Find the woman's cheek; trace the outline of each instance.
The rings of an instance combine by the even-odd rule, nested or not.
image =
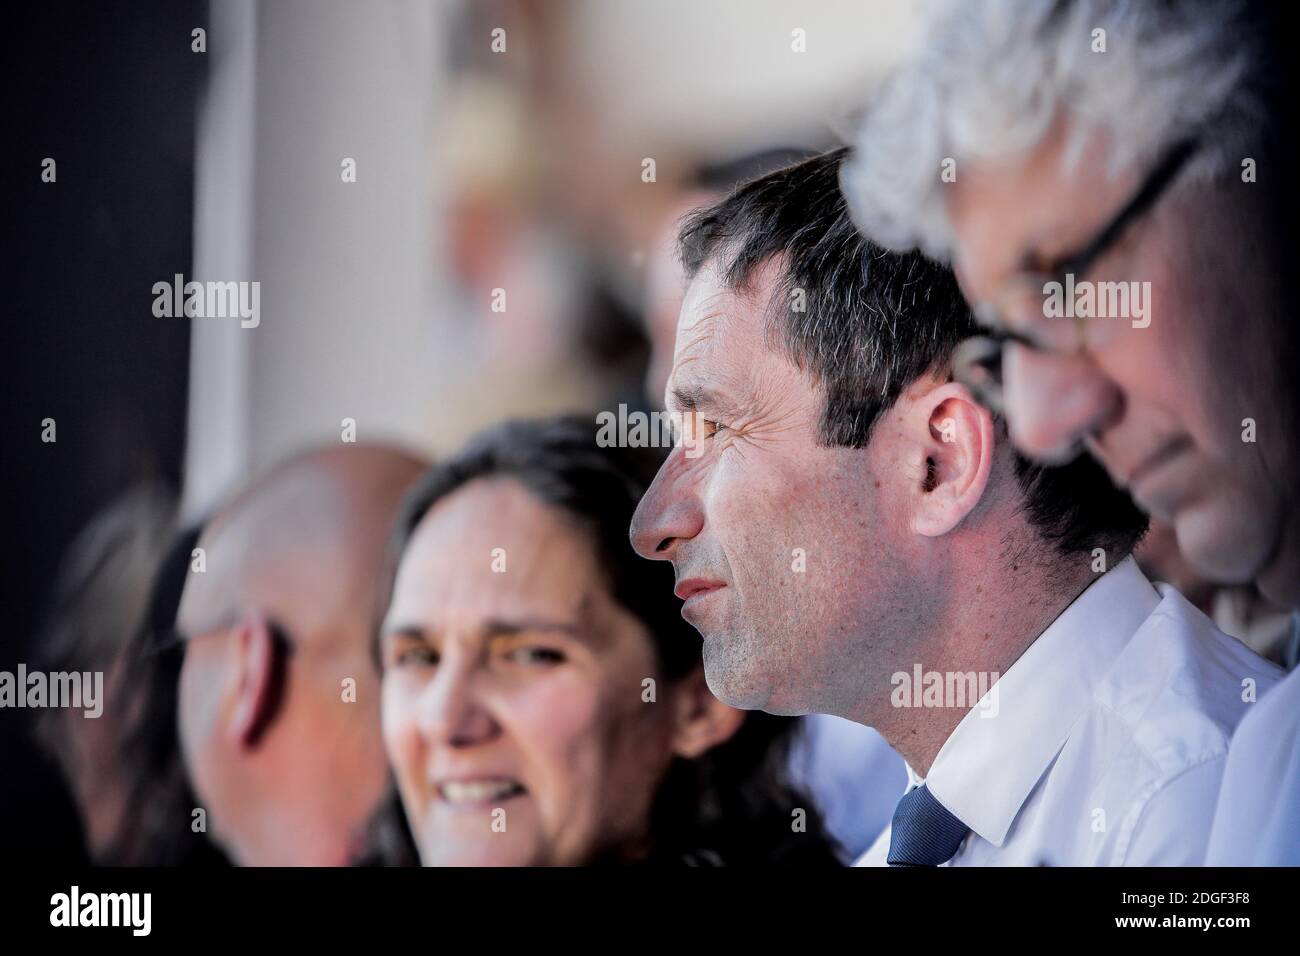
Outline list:
[[[591,761],[582,754],[599,739],[600,709],[596,681],[589,675],[575,670],[567,674],[558,673],[558,669],[513,690],[498,712],[506,732],[523,757],[526,766],[534,776],[534,784],[562,785],[564,790],[577,789],[590,783],[583,778]]]
[[[420,750],[419,734],[415,710],[418,698],[414,687],[400,675],[389,672],[384,676],[381,687],[381,724],[385,747],[390,762],[399,781],[407,778],[415,771],[411,764],[415,761]]]
[[[598,682],[591,675],[572,668],[565,674],[557,667],[553,672],[540,675],[513,694],[510,709],[519,714],[519,727],[536,729],[536,746],[561,752],[569,748],[563,744],[588,736],[599,712],[597,699],[599,692]]]

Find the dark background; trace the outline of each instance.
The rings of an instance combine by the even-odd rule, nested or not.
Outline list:
[[[191,52],[190,30],[207,26],[207,5],[191,0],[141,4],[70,2],[26,4],[7,10],[7,73],[4,85],[5,183],[3,406],[8,433],[0,459],[5,492],[2,561],[4,628],[0,632],[0,669],[13,671],[19,661],[31,663],[33,642],[59,560],[75,533],[100,509],[140,479],[155,479],[180,488],[189,358],[189,323],[153,317],[151,284],[190,271],[196,117],[208,56]],[[75,821],[56,783],[27,743],[28,711],[0,711],[0,834],[7,851],[36,849],[46,858],[79,852]],[[41,420],[57,421],[57,443],[41,442]],[[57,183],[41,182],[43,158],[57,162]]]

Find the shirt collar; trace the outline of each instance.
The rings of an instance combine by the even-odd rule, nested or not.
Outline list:
[[[1037,639],[964,717],[939,751],[925,781],[932,795],[983,839],[1000,847],[1021,807],[1066,740],[1072,726],[1089,705],[1095,689],[1125,646],[1162,599],[1130,556],[1090,585]]]

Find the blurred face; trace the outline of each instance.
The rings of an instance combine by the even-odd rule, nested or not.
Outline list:
[[[763,341],[765,294],[775,277],[771,263],[755,272],[752,295],[734,293],[707,265],[689,286],[681,314],[666,401],[694,434],[674,449],[640,504],[632,528],[633,545],[643,557],[673,562],[684,617],[704,636],[703,658],[709,687],[725,704],[783,714],[855,712],[866,687],[887,685],[888,659],[909,659],[889,643],[888,609],[905,603],[909,537],[896,500],[902,480],[899,468],[891,467],[890,437],[875,437],[866,450],[823,447],[816,440],[821,401],[808,377]],[[883,419],[876,432],[893,435]]]
[[[1247,581],[1280,559],[1278,544],[1295,484],[1295,425],[1279,398],[1294,386],[1282,381],[1274,336],[1281,299],[1261,226],[1256,185],[1230,184],[1217,188],[1174,182],[1155,205],[1129,227],[1080,280],[1147,283],[1147,314],[1135,325],[1130,317],[1089,318],[1082,334],[1082,352],[1050,354],[1009,343],[1003,355],[1004,400],[1012,438],[1027,455],[1050,458],[1080,440],[1150,514],[1173,523],[1180,548],[1201,572],[1225,582]],[[1139,187],[1149,170],[1136,168],[1109,175],[1107,140],[1099,134],[1086,141],[1078,166],[1068,170],[1063,157],[1069,126],[1062,122],[1024,159],[965,165],[948,195],[949,218],[955,234],[957,275],[973,304],[997,301],[1019,273],[1052,267],[1088,242]],[[1044,317],[1042,297],[1022,308],[1003,309],[1003,324],[1021,332],[1073,319]],[[1255,442],[1243,440],[1248,418],[1255,423]]]
[[[238,865],[343,866],[352,858],[367,821],[385,793],[388,774],[381,750],[374,666],[366,649],[366,631],[358,624],[346,653],[320,656],[309,639],[300,638],[285,666],[284,694],[269,685],[270,651],[258,652],[250,630],[239,625],[221,632],[199,632],[186,642],[178,690],[178,728],[181,750],[191,785],[207,811],[209,832]],[[324,556],[316,567],[322,581],[320,602],[328,603],[328,594],[348,593],[323,570]],[[275,715],[253,736],[249,723],[258,710]],[[355,681],[355,700],[345,700],[339,690],[344,678]],[[266,692],[251,691],[260,684]]]
[[[662,400],[673,361],[677,322],[687,282],[676,248],[677,233],[683,217],[696,208],[710,204],[718,198],[715,193],[699,190],[688,193],[671,204],[660,220],[651,245],[651,253],[646,272],[646,291],[644,307],[651,350],[645,381],[646,396],[654,403]]]
[[[188,578],[176,624],[186,638],[178,688],[178,737],[189,781],[208,814],[208,832],[238,865],[338,866],[347,864],[361,832],[385,792],[388,774],[379,745],[378,675],[368,652],[370,581],[381,535],[347,553],[337,544],[284,552],[250,572],[251,584],[230,604],[248,555],[240,546],[240,530],[228,528],[202,540],[210,559],[206,573]],[[274,646],[268,614],[272,614],[291,649],[284,657]],[[355,699],[345,699],[339,690],[344,678],[355,682]]]
[[[510,479],[478,479],[438,502],[419,524],[403,556],[382,633],[384,737],[408,819],[425,865],[581,865],[606,852],[632,857],[646,834],[650,803],[672,756],[672,719],[664,687],[657,688],[658,703],[642,702],[644,678],[657,678],[653,643],[642,625],[610,597],[590,539],[560,510],[541,503],[522,484]]]
[[[83,822],[88,849],[94,857],[111,849],[127,806],[131,782],[118,758],[123,746],[124,730],[139,712],[139,698],[130,700],[128,713],[121,716],[106,707],[99,718],[88,719],[81,710],[70,709],[53,712],[60,723],[64,748],[59,755],[69,779]],[[115,655],[104,677],[104,696],[112,700],[125,686],[126,661],[124,649]]]

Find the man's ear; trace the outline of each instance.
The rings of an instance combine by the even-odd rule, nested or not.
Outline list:
[[[674,754],[687,759],[695,759],[714,747],[730,739],[739,729],[745,718],[745,712],[722,703],[708,689],[702,665],[698,665],[674,685],[672,693],[672,705],[674,709],[674,723],[672,745]]]
[[[242,620],[235,631],[235,700],[228,731],[237,747],[254,748],[276,715],[282,702],[286,661],[274,636],[271,623],[257,613]]]
[[[953,530],[976,508],[985,493],[995,454],[995,427],[991,413],[975,399],[964,385],[948,381],[934,388],[917,400],[914,421],[922,434],[920,446],[925,458],[916,486],[913,490],[914,502],[912,525],[914,531],[925,536],[941,536]]]

